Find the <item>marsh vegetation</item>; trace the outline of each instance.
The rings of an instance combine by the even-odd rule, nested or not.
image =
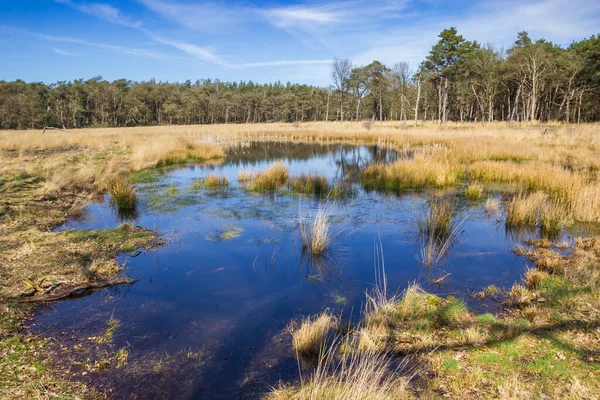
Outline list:
[[[0,132],[0,194],[0,256],[3,305],[1,351],[17,355],[3,360],[2,372],[38,362],[28,340],[43,337],[52,342],[66,330],[74,332],[70,342],[60,344],[72,352],[64,368],[85,365],[86,375],[53,375],[60,350],[50,345],[42,357],[52,368],[19,372],[20,379],[3,379],[2,394],[21,390],[31,397],[43,397],[38,385],[20,384],[28,376],[55,385],[53,391],[85,390],[108,393],[112,386],[98,386],[98,377],[128,386],[118,377],[143,366],[156,382],[137,370],[146,386],[154,390],[183,368],[206,368],[185,379],[187,390],[213,394],[225,386],[232,397],[246,392],[273,398],[351,398],[361,392],[362,398],[461,397],[567,397],[577,393],[600,393],[598,383],[589,375],[596,372],[599,264],[597,229],[600,220],[599,145],[596,125],[428,124],[415,128],[399,123],[302,123],[297,126],[286,124],[250,125],[181,126],[51,132]],[[58,290],[110,281],[117,278],[142,278],[135,285],[114,287],[37,311],[30,331],[8,321],[9,315],[22,322],[21,306],[3,304],[25,298],[39,299]],[[386,252],[386,279],[373,272],[373,242]],[[74,351],[90,341],[102,349],[95,353]],[[228,370],[207,381],[204,375],[210,368]],[[160,235],[162,246],[150,252],[141,249],[156,246]],[[372,292],[383,280],[387,290]],[[294,358],[300,358],[301,380]]]

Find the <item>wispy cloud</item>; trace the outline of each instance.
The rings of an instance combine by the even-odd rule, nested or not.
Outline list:
[[[55,48],[51,50],[57,54],[64,56],[73,57],[79,56],[81,54],[77,53],[63,50],[61,49]]]
[[[96,3],[75,3],[70,0],[53,0],[57,3],[65,5],[83,13],[88,14],[115,24],[130,27],[141,27],[141,21],[134,20],[121,14],[120,10],[108,4]]]
[[[152,50],[137,48],[94,42],[79,38],[71,37],[49,35],[4,25],[0,25],[0,28],[13,34],[17,34],[33,36],[46,41],[58,42],[74,44],[84,46],[110,50],[124,54],[152,58],[163,58],[163,54]]]
[[[278,61],[272,61],[249,63],[233,64],[229,64],[230,67],[237,68],[244,68],[263,67],[286,66],[311,65],[316,65],[331,64],[333,60],[329,59],[324,60],[300,60]]]
[[[213,48],[206,46],[199,46],[195,44],[179,40],[170,39],[144,28],[141,23],[131,24],[127,25],[143,33],[156,42],[173,48],[183,52],[201,61],[228,68],[251,68],[285,66],[300,65],[322,64],[331,63],[330,59],[306,60],[284,60],[244,63],[232,63],[227,61],[217,54]],[[192,11],[197,10],[192,6],[178,5],[174,3],[168,3],[161,0],[138,0],[151,8],[164,13],[170,16],[179,18],[187,11]],[[123,25],[122,20],[129,20],[121,15],[121,11],[110,6],[101,4],[94,4],[94,6],[102,9],[106,8],[111,10],[108,15],[120,16],[117,18],[105,18],[105,14],[99,15],[93,14],[88,11],[90,5],[84,6],[80,4],[76,4],[69,0],[53,0],[68,5],[84,13],[93,15],[113,23]],[[198,23],[198,19],[185,19],[178,21],[185,25],[194,21],[193,27]],[[324,18],[324,16],[319,17],[310,13],[304,15],[304,18]],[[204,3],[215,7],[219,7],[212,3]],[[100,46],[97,43],[92,45]],[[114,48],[121,46],[112,46]],[[125,47],[120,49],[124,51]]]
[[[193,57],[207,62],[219,65],[225,66],[229,65],[223,59],[214,53],[214,51],[208,48],[199,46],[185,42],[167,39],[151,32],[145,29],[141,29],[144,33],[157,42],[162,44],[167,45],[184,52]]]
[[[226,29],[230,29],[242,21],[242,19],[253,16],[254,10],[250,7],[242,6],[234,4],[225,4],[222,2],[202,1],[193,3],[181,3],[169,0],[136,0],[165,19],[174,22],[191,29],[208,32],[217,32]]]
[[[290,7],[269,9],[264,11],[264,15],[276,26],[284,28],[309,23],[334,23],[340,21],[340,14],[330,11],[321,10],[315,7],[310,8],[308,7],[292,6]]]

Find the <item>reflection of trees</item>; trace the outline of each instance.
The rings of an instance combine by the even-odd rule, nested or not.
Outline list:
[[[398,159],[398,154],[394,149],[381,147],[376,145],[366,146],[360,146],[345,144],[327,144],[280,142],[252,142],[244,144],[240,144],[230,147],[227,152],[228,156],[224,164],[254,164],[279,160],[299,160],[304,161],[329,154],[333,154],[335,164],[337,168],[335,177],[342,182],[347,181],[354,182],[358,181],[361,170],[372,163],[389,163]]]

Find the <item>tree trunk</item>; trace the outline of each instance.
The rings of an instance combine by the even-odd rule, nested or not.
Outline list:
[[[421,91],[421,83],[420,78],[417,82],[417,95],[415,107],[415,115],[414,126],[417,127],[418,123],[418,114],[419,106]]]

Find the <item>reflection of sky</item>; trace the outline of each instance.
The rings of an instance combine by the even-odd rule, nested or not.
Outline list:
[[[452,294],[462,298],[468,289],[478,290],[490,284],[509,288],[522,275],[524,260],[513,255],[513,241],[505,234],[504,226],[485,216],[482,204],[474,205],[464,201],[457,201],[457,220],[466,219],[462,226],[464,231],[447,260],[432,268],[424,268],[418,260],[420,251],[415,220],[427,204],[422,194],[388,195],[360,192],[358,196],[331,206],[332,232],[339,237],[325,264],[313,263],[302,256],[298,227],[299,209],[305,215],[313,215],[320,203],[315,199],[278,194],[251,194],[238,187],[213,191],[188,189],[193,180],[214,173],[225,176],[234,184],[240,166],[250,165],[257,170],[270,164],[254,154],[255,160],[240,161],[233,157],[216,167],[191,166],[173,170],[160,183],[140,185],[141,203],[136,224],[157,230],[168,242],[162,247],[134,258],[122,254],[120,261],[127,262],[128,274],[141,280],[125,295],[116,295],[108,301],[100,302],[101,293],[74,301],[58,303],[38,315],[37,322],[49,330],[67,327],[91,329],[113,312],[123,325],[114,338],[120,346],[130,342],[136,350],[161,349],[176,350],[182,347],[205,347],[220,354],[242,347],[255,347],[256,351],[228,366],[233,372],[216,378],[206,390],[233,383],[240,368],[261,351],[268,351],[267,341],[296,316],[317,313],[325,307],[357,317],[366,291],[374,286],[374,245],[381,240],[390,293],[401,292],[410,282],[417,281],[430,291],[443,295]],[[300,160],[288,159],[292,174],[309,171],[324,173],[332,180],[338,175],[339,146],[328,151],[314,154]],[[118,222],[108,201],[89,205],[83,219],[66,223],[66,228],[85,229],[117,226]],[[168,188],[172,183],[180,190],[156,208],[151,207],[151,196]],[[353,153],[368,163],[372,152],[361,146]],[[223,233],[234,228],[242,229],[236,239],[221,240]],[[428,282],[447,274],[444,287],[433,286]]]

